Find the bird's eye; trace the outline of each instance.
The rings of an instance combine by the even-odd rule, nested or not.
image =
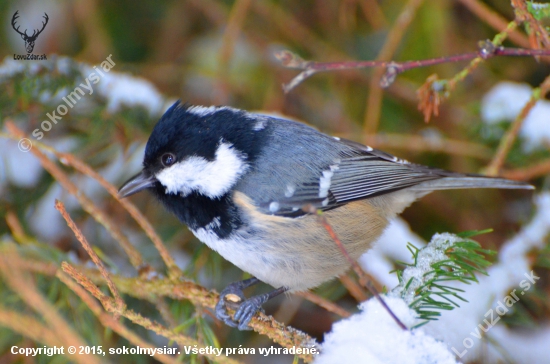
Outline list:
[[[167,154],[162,155],[161,160],[162,164],[166,167],[168,167],[172,165],[175,162],[176,158],[173,154],[169,153],[165,153]]]

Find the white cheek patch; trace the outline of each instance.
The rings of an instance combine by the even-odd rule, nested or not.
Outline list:
[[[231,144],[227,143],[221,143],[217,149],[214,161],[209,161],[201,157],[192,156],[169,167],[162,170],[155,176],[160,183],[166,188],[166,193],[179,194],[185,197],[194,191],[198,192],[211,198],[217,198],[222,196],[230,190],[237,181],[239,177],[247,171],[248,167],[242,155],[233,148]]]

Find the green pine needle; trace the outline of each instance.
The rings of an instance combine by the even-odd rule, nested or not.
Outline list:
[[[451,286],[447,282],[461,282],[467,284],[478,281],[476,274],[487,274],[486,269],[491,263],[485,257],[496,253],[493,251],[484,249],[476,242],[468,238],[491,231],[493,230],[484,230],[482,231],[469,231],[456,235],[446,233],[434,235],[431,242],[425,247],[420,249],[409,243],[407,247],[412,254],[413,264],[402,263],[407,267],[403,270],[396,270],[399,281],[399,285],[392,290],[392,294],[402,297],[417,313],[421,321],[416,327],[420,326],[431,320],[436,320],[441,314],[441,310],[451,310],[459,306],[458,302],[468,302],[460,295],[464,290]]]

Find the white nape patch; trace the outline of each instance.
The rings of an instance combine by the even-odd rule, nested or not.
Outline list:
[[[375,150],[373,148],[369,146],[365,146],[366,151],[368,151],[369,152]]]
[[[269,211],[273,213],[277,212],[278,211],[280,206],[278,202],[271,202],[269,206]]]
[[[259,131],[264,129],[267,125],[267,120],[266,120],[262,118],[257,121],[253,127],[254,132],[255,131]]]
[[[325,199],[321,202],[322,207],[323,206],[324,207],[328,205],[329,201],[329,199],[327,198]]]
[[[203,106],[190,106],[186,111],[196,115],[199,116],[205,116],[210,115],[218,111],[226,109],[226,107],[221,107],[211,106],[207,107]]]
[[[244,160],[244,156],[233,148],[232,144],[222,142],[217,149],[214,161],[209,161],[199,156],[192,156],[169,167],[162,170],[155,176],[166,189],[166,193],[179,194],[184,197],[195,191],[211,198],[215,198],[223,196],[235,184],[239,177],[245,173],[249,167]]]
[[[332,138],[338,141],[342,140],[338,137],[335,136]]]
[[[293,196],[296,190],[296,187],[294,185],[290,184],[289,183],[286,187],[285,193],[285,197],[289,198]]]
[[[323,176],[320,177],[319,190],[319,195],[317,195],[321,198],[324,198],[328,196],[328,192],[330,188],[331,184],[331,179],[333,175],[333,171],[323,171]]]

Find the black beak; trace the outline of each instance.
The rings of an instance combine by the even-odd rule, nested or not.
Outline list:
[[[127,197],[148,188],[153,187],[153,186],[157,180],[153,175],[150,175],[144,171],[143,171],[138,174],[134,176],[124,183],[122,187],[119,189],[118,194],[121,198]]]

